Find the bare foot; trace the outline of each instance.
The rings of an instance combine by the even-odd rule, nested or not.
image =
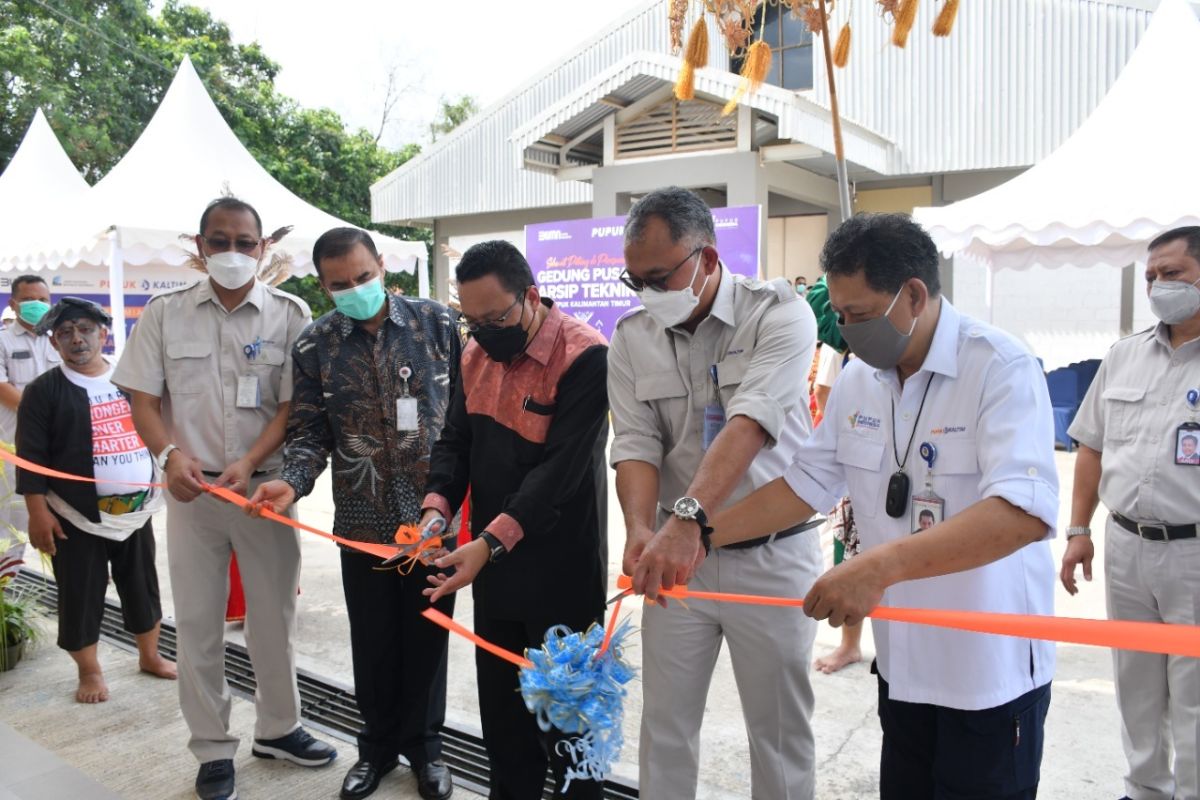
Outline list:
[[[176,664],[166,659],[160,655],[156,654],[151,660],[139,659],[139,667],[141,671],[164,679],[173,680],[177,679],[177,669]]]
[[[77,702],[88,704],[93,704],[107,701],[109,697],[109,691],[101,672],[82,674],[79,679],[79,685],[76,695]]]
[[[826,674],[831,674],[838,671],[851,664],[860,662],[862,658],[860,648],[856,646],[839,645],[833,652],[814,661],[814,667],[819,671]]]

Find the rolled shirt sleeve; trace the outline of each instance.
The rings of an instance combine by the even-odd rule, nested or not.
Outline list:
[[[1057,527],[1059,505],[1057,472],[1054,460],[1054,435],[1052,410],[1046,382],[1038,364],[1031,355],[1023,354],[1007,362],[997,361],[986,378],[977,425],[978,456],[981,475],[979,491],[980,498],[999,497],[1044,522],[1047,527],[1047,538],[1052,538]]]
[[[654,410],[648,402],[638,400],[636,390],[636,378],[627,352],[626,331],[618,326],[608,349],[607,378],[607,392],[612,416],[613,440],[610,451],[610,464],[614,466],[623,461],[641,461],[661,469],[664,453],[659,423]]]
[[[725,410],[727,419],[742,415],[757,422],[768,435],[767,447],[772,447],[779,437],[787,417],[796,405],[807,398],[806,385],[816,341],[816,326],[812,311],[806,303],[797,300],[776,304],[765,313],[759,327],[757,340],[743,379]]]

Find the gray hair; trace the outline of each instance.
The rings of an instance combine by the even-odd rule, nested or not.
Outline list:
[[[644,235],[646,226],[651,218],[659,218],[667,225],[673,244],[689,238],[695,246],[712,246],[716,243],[714,223],[711,210],[698,195],[688,189],[672,186],[653,191],[642,198],[631,208],[626,222],[624,242],[626,246],[640,241]]]

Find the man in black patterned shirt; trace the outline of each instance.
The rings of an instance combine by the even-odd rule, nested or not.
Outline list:
[[[314,245],[313,260],[323,287],[333,299],[337,309],[314,322],[298,339],[294,349],[294,393],[288,424],[281,479],[263,484],[251,499],[251,504],[269,503],[278,513],[311,491],[331,454],[333,462],[334,533],[357,542],[392,543],[398,526],[419,521],[431,449],[440,433],[458,371],[461,345],[454,313],[437,302],[388,294],[383,287],[383,264],[369,235],[355,228],[337,228],[323,234]],[[406,575],[397,570],[377,571],[378,558],[343,548],[341,555],[342,577],[350,625],[356,696],[364,724],[358,736],[359,759],[344,780],[341,796],[352,800],[370,795],[403,755],[415,773],[421,798],[442,800],[452,793],[450,774],[441,759],[440,729],[445,716],[447,633],[418,616],[427,605],[420,593],[431,570],[419,563]],[[435,605],[452,616],[452,596]]]

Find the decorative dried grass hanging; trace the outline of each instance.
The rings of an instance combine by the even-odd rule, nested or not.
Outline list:
[[[770,68],[772,57],[772,53],[768,44],[760,39],[749,47],[740,73],[741,81],[734,95],[723,108],[722,115],[726,116],[732,113],[740,102],[747,94],[751,94],[759,88],[765,79]]]
[[[832,56],[834,65],[839,68],[843,68],[847,65],[850,52],[851,42],[851,25],[848,20],[842,27],[836,40]]]
[[[693,26],[689,36],[681,70],[674,89],[675,98],[682,101],[694,99],[694,75],[695,69],[705,66],[708,61],[708,33],[705,19],[702,14]]]
[[[892,39],[892,43],[897,47],[902,48],[906,46],[908,36],[915,22],[919,4],[919,0],[901,0],[899,7],[895,14],[895,22]]]
[[[959,6],[959,0],[945,0],[945,4],[935,21],[932,31],[935,36],[942,37],[950,36]]]

